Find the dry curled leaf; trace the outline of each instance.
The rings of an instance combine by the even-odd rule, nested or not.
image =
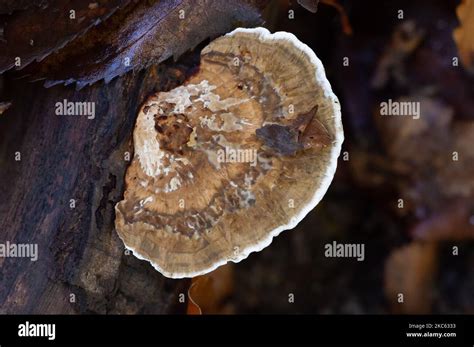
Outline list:
[[[238,26],[255,26],[262,23],[259,11],[267,1],[253,0],[238,0],[234,1],[216,0],[170,0],[161,1],[142,1],[119,12],[108,21],[90,31],[80,39],[73,42],[56,55],[51,56],[40,64],[37,71],[33,73],[37,78],[46,79],[45,86],[49,87],[61,83],[68,84],[76,82],[78,89],[103,79],[107,82],[131,70],[137,71],[172,57],[177,57],[186,51],[193,48],[206,39],[228,32]]]
[[[453,35],[463,64],[469,71],[474,72],[474,0],[463,0],[456,10],[457,15],[460,21],[460,26],[454,30]]]
[[[270,150],[281,155],[294,155],[298,150],[312,148],[320,148],[329,146],[333,140],[328,131],[320,121],[315,116],[318,106],[316,106],[305,114],[298,115],[296,119],[289,124],[285,125],[273,124],[266,125],[256,130],[257,138],[263,142]]]
[[[391,305],[393,312],[407,314],[416,314],[429,313],[431,309],[432,299],[432,286],[437,266],[436,259],[437,254],[435,243],[423,243],[415,242],[395,250],[388,259],[385,265],[385,293],[387,298]]]
[[[3,33],[0,43],[0,73],[15,67],[22,68],[35,61],[39,61],[62,47],[75,38],[79,36],[109,16],[121,6],[127,4],[130,0],[92,0],[88,1],[80,0],[49,0],[48,5],[40,8],[32,7],[25,11],[21,11],[6,17],[2,25]]]
[[[419,103],[419,114],[417,119],[413,118],[417,116],[401,117],[395,117],[380,115],[380,108],[375,115],[375,120],[385,148],[391,157],[391,161],[404,162],[411,164],[412,167],[422,169],[428,166],[433,166],[438,163],[433,161],[433,157],[439,154],[445,156],[445,148],[451,147],[450,141],[455,137],[451,135],[452,122],[454,115],[454,111],[452,107],[441,100],[437,98],[415,95],[398,97],[391,101],[402,104]],[[446,161],[441,164],[446,167]],[[419,141],[422,137],[423,141]]]
[[[399,117],[383,116],[378,109],[375,115],[376,124],[386,151],[389,155],[390,165],[402,168],[398,173],[406,178],[399,183],[400,195],[410,202],[403,210],[406,214],[411,208],[418,218],[425,218],[436,211],[441,214],[447,214],[446,206],[457,200],[472,201],[474,194],[474,153],[472,142],[474,135],[474,122],[455,119],[455,111],[451,105],[439,98],[418,95],[396,98],[393,102],[408,103],[419,103],[418,116]]]

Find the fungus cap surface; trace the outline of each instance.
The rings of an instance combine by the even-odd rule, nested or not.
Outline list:
[[[283,32],[271,34],[264,28],[238,29],[213,41],[202,51],[199,71],[183,85],[168,92],[160,92],[151,96],[140,109],[133,136],[135,154],[126,174],[126,188],[123,200],[116,205],[116,230],[125,244],[138,258],[147,260],[163,275],[174,278],[191,277],[206,273],[229,261],[237,262],[269,245],[274,237],[284,230],[293,228],[321,200],[334,176],[343,138],[339,103],[326,78],[323,66],[312,50],[291,34]]]

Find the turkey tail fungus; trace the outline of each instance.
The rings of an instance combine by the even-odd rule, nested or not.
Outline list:
[[[325,75],[324,67],[313,51],[291,34],[284,32],[271,33],[263,28],[238,29],[213,41],[201,52],[200,70],[183,85],[168,92],[160,92],[149,97],[139,111],[133,135],[135,154],[126,174],[126,188],[123,200],[116,205],[116,230],[125,244],[138,258],[147,260],[163,275],[173,278],[191,277],[207,273],[229,261],[238,262],[253,252],[263,250],[281,231],[293,228],[319,203],[333,179],[343,140],[340,106]]]

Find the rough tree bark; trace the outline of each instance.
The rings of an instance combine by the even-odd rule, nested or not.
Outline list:
[[[149,93],[174,88],[183,81],[197,63],[198,52],[186,54],[177,64],[167,63],[136,74],[128,74],[107,84],[99,83],[76,92],[73,86],[44,89],[41,83],[29,83],[6,76],[3,99],[12,101],[12,107],[0,117],[0,242],[37,243],[39,256],[36,263],[27,258],[0,258],[0,313],[152,313],[185,312],[186,304],[179,301],[179,293],[186,293],[189,284],[188,280],[169,280],[158,273],[148,263],[125,254],[123,245],[114,229],[114,205],[122,199],[124,175],[128,162],[123,158],[126,151],[132,156],[131,136],[137,110]],[[91,101],[96,103],[96,119],[89,119],[85,116],[59,116],[55,114],[55,102],[70,101]],[[15,152],[20,152],[22,161],[15,161]],[[76,208],[70,208],[70,199],[76,200]]]

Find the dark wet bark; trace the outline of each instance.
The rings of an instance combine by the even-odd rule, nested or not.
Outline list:
[[[138,107],[150,93],[159,90],[167,90],[180,84],[196,63],[197,51],[184,57],[176,64],[164,64],[158,68],[154,67],[135,75],[129,74],[106,85],[100,83],[77,92],[73,86],[44,89],[40,83],[31,84],[6,78],[3,98],[13,101],[11,108],[0,117],[0,243],[38,243],[38,260],[34,262],[27,258],[0,258],[0,313],[152,313],[185,312],[185,303],[180,303],[178,294],[187,292],[188,281],[166,279],[146,262],[126,254],[123,244],[114,230],[114,206],[122,197],[125,170],[129,162],[125,160],[126,151],[133,157],[131,136]],[[95,117],[56,115],[56,102],[70,101],[95,102]],[[16,152],[21,153],[21,161],[15,161]],[[75,199],[75,207],[71,209],[71,199]]]

